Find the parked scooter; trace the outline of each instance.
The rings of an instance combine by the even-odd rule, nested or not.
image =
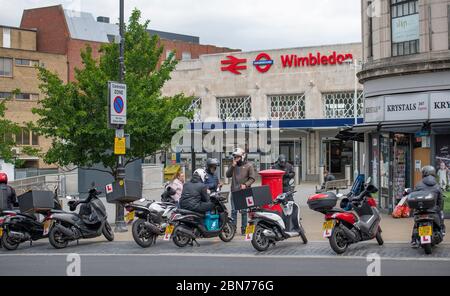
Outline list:
[[[370,195],[379,191],[375,186],[370,184],[370,176],[365,185],[365,189],[357,196],[348,195],[348,199],[352,209],[347,210],[335,208],[338,198],[335,194],[331,192],[321,193],[314,195],[309,198],[307,203],[311,209],[325,214],[325,221],[323,225],[323,236],[329,239],[331,248],[338,254],[344,253],[350,244],[373,239],[375,238],[380,246],[384,244],[381,234],[382,231],[380,225],[381,217],[377,208],[375,199]]]
[[[197,238],[207,238],[218,237],[225,242],[230,242],[234,237],[236,230],[236,228],[228,214],[228,211],[225,204],[227,198],[222,196],[219,191],[210,194],[210,199],[215,205],[215,209],[211,213],[203,214],[183,209],[176,209],[170,220],[170,225],[166,227],[165,238],[166,240],[172,238],[173,242],[181,248],[194,243],[198,246]],[[214,216],[219,218],[216,220],[209,220],[212,221],[210,231],[205,224],[205,219],[208,219]]]
[[[278,195],[272,204],[281,206],[283,212],[282,216],[279,212],[269,210],[259,207],[254,207],[249,209],[249,216],[251,220],[249,221],[246,232],[246,238],[251,238],[251,242],[254,248],[258,251],[266,251],[271,244],[275,245],[276,242],[291,238],[300,236],[305,245],[308,241],[301,223],[300,213],[298,205],[293,200],[293,194],[297,191],[291,190],[291,191]]]
[[[75,211],[78,205],[83,204],[80,208],[79,214],[67,212],[53,213],[46,218],[44,224],[44,233],[49,232],[48,236],[51,245],[58,249],[67,247],[68,242],[81,239],[85,239],[97,237],[103,234],[108,241],[114,241],[114,234],[110,225],[107,220],[107,215],[105,206],[98,197],[101,192],[96,190],[94,186],[89,191],[89,195],[87,199],[81,200],[68,196],[69,201],[68,204],[71,211]]]
[[[144,248],[149,247],[156,242],[157,237],[164,234],[170,218],[176,207],[175,203],[153,201],[145,205],[129,204],[124,208],[129,212],[126,216],[126,221],[133,221],[135,217],[139,218],[133,222],[132,229],[132,234],[135,241],[138,245]],[[144,198],[139,201],[143,203],[146,199]]]
[[[435,210],[437,198],[432,192],[420,191],[412,192],[411,188],[406,188],[403,195],[407,195],[407,202],[409,207],[415,211],[413,211],[414,221],[413,236],[417,243],[417,245],[423,248],[426,254],[432,254],[432,247],[442,242],[444,238],[444,234],[441,228],[440,218],[441,212]]]
[[[48,233],[45,233],[44,228],[45,222],[40,222],[36,215],[40,215],[47,216],[53,213],[63,212],[57,196],[57,192],[58,188],[56,188],[54,192],[54,209],[50,210],[39,210],[34,214],[22,213],[18,210],[3,211],[0,220],[0,229],[1,245],[8,250],[16,250],[20,244],[28,240],[32,246],[32,242],[47,237]]]

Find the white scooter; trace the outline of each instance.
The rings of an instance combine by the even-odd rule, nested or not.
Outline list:
[[[273,204],[279,204],[281,207],[283,212],[282,216],[279,212],[266,209],[259,207],[254,207],[249,209],[249,214],[250,220],[246,230],[246,240],[250,240],[254,248],[258,251],[266,251],[272,243],[274,246],[276,241],[281,241],[290,238],[300,236],[305,245],[308,241],[303,228],[300,222],[300,213],[298,205],[293,200],[293,195],[296,191],[292,190],[288,192],[280,194],[273,202]],[[293,180],[291,180],[290,185],[293,186]]]

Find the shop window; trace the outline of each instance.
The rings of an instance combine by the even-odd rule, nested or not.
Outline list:
[[[392,56],[399,56],[419,53],[419,7],[418,0],[391,0],[391,20],[392,42]]]
[[[268,97],[269,99],[270,106],[269,113],[270,111],[269,118],[272,119],[305,119],[305,94],[291,94],[289,95],[273,95]]]
[[[0,76],[4,76],[11,77],[12,75],[12,59],[10,58],[6,58],[0,57]]]
[[[350,92],[323,93],[324,113],[324,118],[354,118],[354,92]],[[363,99],[363,93],[358,91],[357,96],[357,117],[362,117]]]
[[[201,110],[202,102],[201,98],[194,98],[188,110],[191,111],[193,111],[193,121],[196,122],[200,122],[201,120]]]
[[[251,120],[251,96],[243,96],[241,97],[223,97],[217,98],[218,117],[222,120]]]
[[[15,59],[15,65],[18,66],[25,66],[32,67],[39,66],[39,62],[38,60],[22,59]]]

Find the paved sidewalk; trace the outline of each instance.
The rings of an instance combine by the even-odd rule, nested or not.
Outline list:
[[[308,197],[315,193],[315,187],[316,183],[311,183],[303,183],[296,187],[297,192],[294,197],[296,202],[300,205],[300,214],[302,219],[302,223],[307,235],[309,241],[327,241],[322,236],[322,224],[324,219],[323,214],[310,210],[306,204]],[[385,242],[409,242],[413,225],[413,218],[394,219],[392,216],[386,214],[382,214],[382,218],[381,225]],[[132,240],[131,229],[125,233],[116,233],[116,241],[125,241]],[[245,239],[240,234],[240,227],[238,227],[237,235],[235,239],[241,240]],[[450,237],[448,234],[443,242],[450,243]],[[223,191],[229,191],[229,185],[224,185]],[[450,229],[450,221],[446,220],[447,229]],[[238,226],[240,226],[240,215],[238,215]],[[228,208],[231,209],[231,205],[228,204]],[[349,192],[344,190],[342,193]]]

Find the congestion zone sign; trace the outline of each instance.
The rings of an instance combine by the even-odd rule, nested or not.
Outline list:
[[[110,124],[115,125],[122,125],[126,124],[126,106],[127,102],[126,95],[126,85],[124,84],[113,82],[109,82],[109,94],[110,116]]]

